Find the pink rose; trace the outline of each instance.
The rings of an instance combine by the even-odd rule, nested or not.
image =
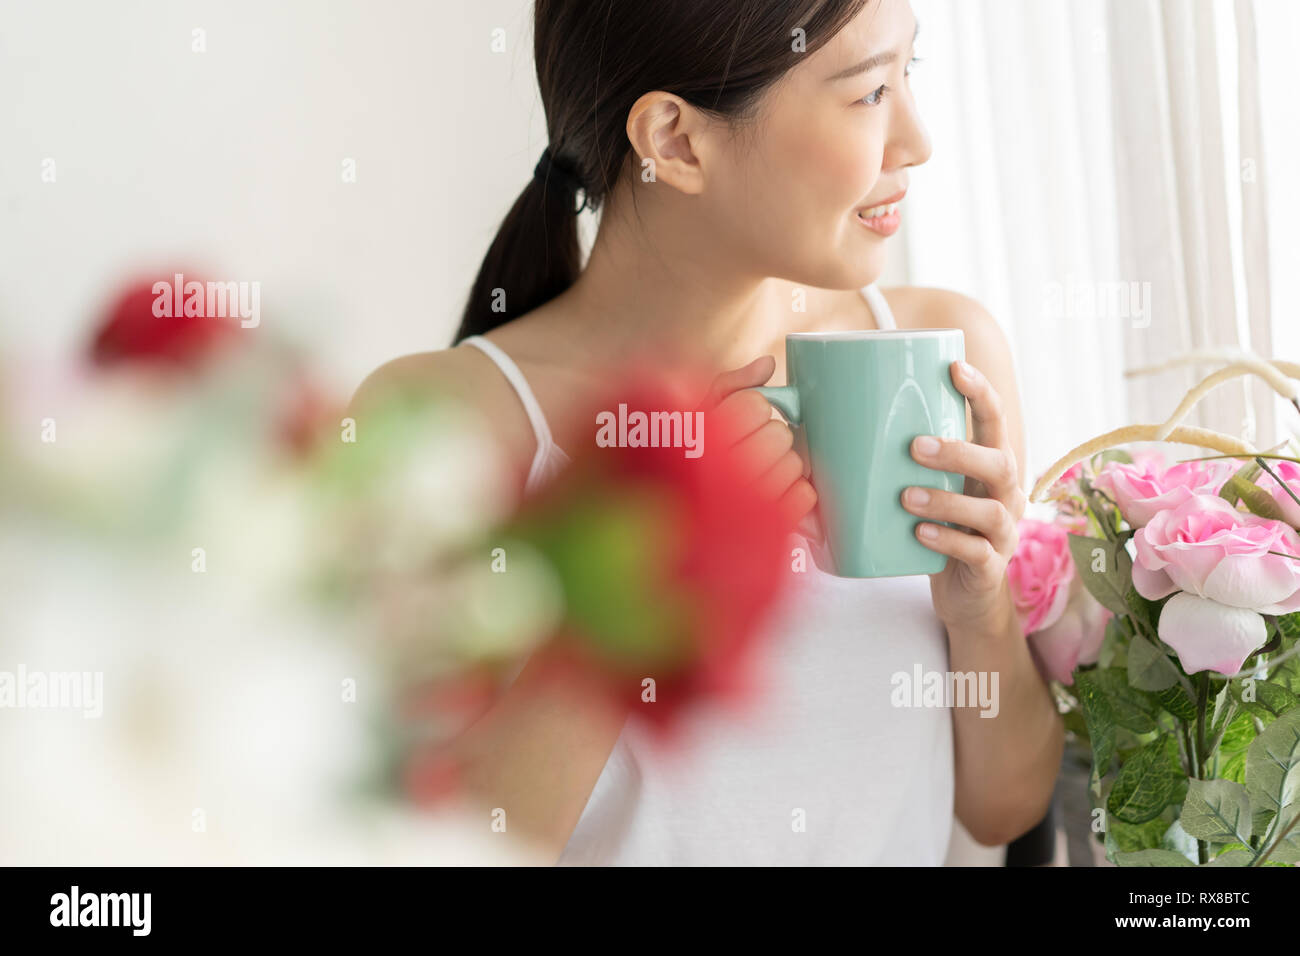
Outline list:
[[[1057,525],[1025,517],[1018,524],[1019,539],[1016,549],[1008,565],[1007,573],[1013,599],[1023,632],[1027,635],[1055,624],[1063,614],[1070,596],[1069,586],[1075,574],[1065,529]]]
[[[1292,496],[1265,471],[1256,478],[1257,485],[1263,489],[1270,492],[1278,505],[1284,520],[1293,527],[1300,527],[1300,506]],[[1267,463],[1278,475],[1284,484],[1300,498],[1300,465],[1288,461],[1272,460]]]
[[[1216,495],[1201,494],[1190,497],[1175,508],[1159,511],[1134,536],[1137,558],[1132,571],[1135,590],[1151,601],[1181,590],[1163,607],[1158,628],[1160,639],[1174,648],[1188,674],[1210,669],[1226,675],[1238,672],[1245,659],[1268,639],[1261,614],[1286,614],[1300,609],[1300,561],[1269,551],[1300,556],[1300,535],[1284,523],[1241,512]]]
[[[1102,469],[1095,482],[1096,487],[1108,492],[1118,505],[1122,515],[1131,527],[1139,528],[1148,523],[1157,512],[1179,506],[1193,496],[1203,494],[1217,494],[1222,485],[1240,465],[1230,460],[1184,462],[1167,467],[1158,456],[1147,454],[1136,460],[1134,464],[1109,461]]]
[[[1108,621],[1113,615],[1090,595],[1077,575],[1070,584],[1068,601],[1064,612],[1055,623],[1029,636],[1031,650],[1041,670],[1047,677],[1068,685],[1073,683],[1073,672],[1077,666],[1096,663],[1101,649]]]

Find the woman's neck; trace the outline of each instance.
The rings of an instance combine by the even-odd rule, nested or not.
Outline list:
[[[608,210],[583,273],[562,298],[563,320],[594,359],[615,363],[639,359],[715,371],[736,368],[780,346],[786,333],[808,328],[817,315],[829,312],[837,292],[805,288],[806,311],[794,310],[794,283],[756,273],[751,264],[730,261],[717,242],[696,227],[700,217],[679,214],[673,222],[668,211],[643,202],[630,223],[615,209]]]

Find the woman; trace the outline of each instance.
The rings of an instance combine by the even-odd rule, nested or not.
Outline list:
[[[1038,822],[1048,807],[1062,747],[1062,725],[1019,631],[1004,574],[1024,506],[1021,419],[1009,349],[992,317],[961,295],[922,289],[876,290],[887,239],[898,227],[909,170],[931,152],[909,89],[916,23],[907,0],[606,0],[537,0],[535,15],[535,61],[550,134],[550,148],[499,230],[472,290],[455,349],[397,359],[370,377],[356,401],[414,381],[451,389],[483,407],[533,488],[565,466],[564,448],[593,440],[591,422],[574,418],[626,359],[654,357],[664,370],[708,369],[715,396],[749,419],[750,433],[734,450],[748,457],[763,492],[798,514],[810,514],[816,499],[788,430],[749,386],[784,382],[784,336],[789,332],[901,326],[962,328],[970,367],[954,363],[951,375],[972,409],[968,442],[918,436],[912,453],[923,465],[968,475],[964,494],[903,495],[924,545],[951,557],[943,573],[926,578],[855,580],[805,573],[775,629],[767,663],[776,677],[752,723],[702,713],[689,729],[687,749],[670,762],[620,716],[542,688],[532,661],[501,700],[456,743],[468,789],[564,863],[757,863],[940,864],[954,813],[978,841],[992,846],[1011,840]],[[999,673],[999,716],[983,720],[975,708],[902,709],[890,705],[890,674],[925,670]],[[588,263],[580,269],[574,205],[576,195],[603,212]]]

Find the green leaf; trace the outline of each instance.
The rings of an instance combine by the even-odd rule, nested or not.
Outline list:
[[[1188,722],[1196,721],[1197,713],[1196,704],[1181,685],[1176,685],[1150,695],[1155,702],[1164,710],[1181,720]]]
[[[1120,618],[1112,614],[1106,622],[1102,645],[1098,654],[1097,667],[1104,669],[1125,664],[1126,660],[1128,639],[1120,626]]]
[[[1237,706],[1226,682],[1220,685],[1217,693],[1214,689],[1215,684],[1211,681],[1208,691],[1209,695],[1214,701],[1212,715],[1209,722],[1212,734],[1217,734],[1224,726],[1223,722],[1230,720],[1237,711]]]
[[[1115,857],[1116,866],[1127,867],[1190,867],[1195,865],[1180,853],[1162,849],[1150,849],[1129,853],[1118,853]]]
[[[1094,672],[1097,685],[1105,695],[1114,711],[1116,724],[1138,734],[1150,733],[1156,729],[1155,716],[1158,708],[1151,696],[1134,688],[1129,684],[1126,670],[1118,668],[1107,668]]]
[[[1243,749],[1229,757],[1219,768],[1219,776],[1223,779],[1245,784],[1247,751]]]
[[[676,544],[672,532],[672,503],[650,492],[623,491],[588,495],[565,502],[565,506],[552,514],[526,517],[518,522],[515,536],[537,548],[550,561],[561,587],[569,626],[596,652],[618,667],[676,667],[690,658],[691,607],[687,596],[667,594],[663,582]]]
[[[1116,751],[1118,730],[1122,728],[1140,734],[1152,733],[1157,727],[1153,715],[1156,706],[1148,695],[1129,686],[1125,671],[1117,667],[1080,672],[1076,676],[1075,692],[1084,718],[1093,752],[1094,761],[1092,777],[1094,784],[1109,772],[1111,761]]]
[[[1262,473],[1262,468],[1256,461],[1251,460],[1244,463],[1224,484],[1218,494],[1230,504],[1236,505],[1240,498],[1238,481],[1253,483],[1255,477]]]
[[[1076,569],[1084,586],[1100,604],[1119,616],[1131,613],[1125,599],[1131,580],[1132,561],[1123,545],[1122,540],[1110,541],[1070,533],[1068,537],[1068,543]],[[1101,570],[1093,570],[1095,558],[1103,565]]]
[[[1151,601],[1142,596],[1133,585],[1130,579],[1125,597],[1131,616],[1145,633],[1154,635],[1158,633],[1158,621],[1163,605],[1163,601]]]
[[[1300,656],[1291,656],[1274,665],[1271,660],[1268,669],[1268,681],[1284,687],[1294,694],[1300,695]],[[1279,653],[1284,652],[1295,646],[1296,639],[1300,634],[1300,612],[1276,618],[1275,625],[1282,638]]]
[[[1272,496],[1257,485],[1238,474],[1228,479],[1221,490],[1220,495],[1235,504],[1237,500],[1241,500],[1254,515],[1273,520],[1281,520],[1283,516],[1280,508]]]
[[[1164,836],[1170,825],[1168,821],[1158,817],[1142,824],[1129,824],[1117,819],[1107,819],[1106,823],[1108,835],[1112,836],[1114,848],[1121,852],[1134,852],[1145,849],[1161,848]]]
[[[1276,622],[1277,626],[1283,637],[1284,642],[1295,638],[1300,637],[1300,612],[1294,612],[1289,614],[1278,616]]]
[[[1259,717],[1266,723],[1270,723],[1280,715],[1300,707],[1300,697],[1278,684],[1256,678],[1253,683],[1255,700],[1245,700],[1241,698],[1241,691],[1236,692],[1240,702],[1247,711]]]
[[[1153,692],[1165,690],[1178,683],[1179,671],[1170,658],[1146,638],[1138,634],[1130,643],[1127,666],[1127,674],[1130,685],[1141,690]]]
[[[1225,732],[1220,745],[1220,752],[1226,754],[1233,754],[1246,749],[1258,734],[1253,716],[1248,712],[1240,712],[1233,718]]]
[[[1096,781],[1107,774],[1114,753],[1117,724],[1114,709],[1101,686],[1098,679],[1099,671],[1077,673],[1076,678],[1076,691],[1086,726],[1093,754],[1093,764],[1092,779]]]
[[[1108,811],[1116,818],[1127,823],[1139,824],[1155,818],[1175,799],[1180,785],[1185,779],[1178,762],[1176,742],[1170,735],[1163,735],[1144,747],[1122,766],[1108,800]]]
[[[1239,842],[1248,845],[1252,833],[1251,802],[1245,787],[1231,780],[1191,780],[1187,797],[1180,815],[1181,826],[1191,837],[1213,843]]]
[[[1255,855],[1251,850],[1235,849],[1221,853],[1205,865],[1213,867],[1245,867],[1250,865]]]
[[[1300,800],[1300,708],[1281,715],[1261,733],[1249,747],[1246,763],[1246,788],[1251,799],[1254,833],[1267,835],[1269,824],[1277,815],[1280,810]]]

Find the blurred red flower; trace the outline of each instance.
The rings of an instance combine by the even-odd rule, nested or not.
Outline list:
[[[103,367],[127,363],[143,363],[192,370],[216,351],[233,343],[239,330],[237,322],[225,318],[178,315],[155,315],[155,281],[147,279],[131,283],[109,305],[96,328],[89,351],[91,360],[95,365]],[[163,281],[171,283],[170,275]]]
[[[333,435],[346,407],[307,373],[301,371],[290,375],[276,419],[276,439],[290,454],[305,459],[314,452],[326,438]]]
[[[697,458],[681,447],[601,447],[594,424],[590,443],[571,451],[573,462],[555,481],[526,502],[505,534],[529,542],[549,560],[560,580],[565,601],[565,620],[550,667],[559,680],[582,668],[615,701],[666,735],[677,729],[683,709],[705,698],[742,698],[751,685],[753,653],[766,614],[780,597],[793,520],[760,495],[729,449],[741,435],[720,411],[691,408],[656,379],[633,371],[623,378],[630,384],[584,420],[597,423],[599,413],[624,420],[639,411],[662,422],[693,415],[703,441]]]

